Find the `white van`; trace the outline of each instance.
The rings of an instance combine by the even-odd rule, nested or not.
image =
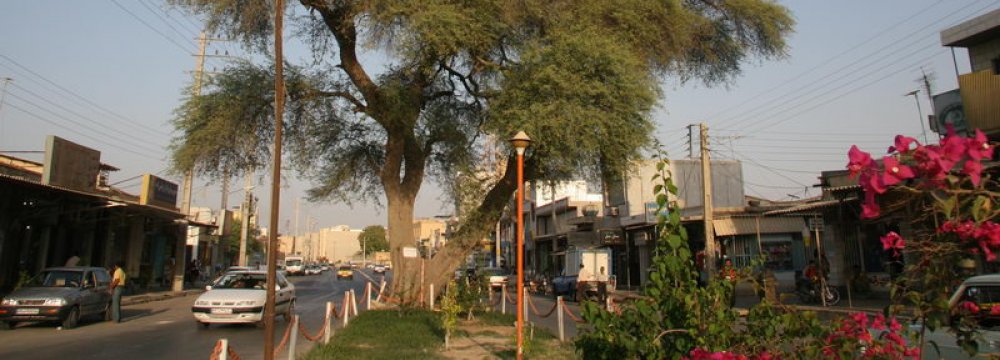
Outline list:
[[[285,271],[288,276],[299,275],[304,275],[305,266],[304,257],[300,255],[289,255],[291,256],[286,256],[284,260],[285,264]]]

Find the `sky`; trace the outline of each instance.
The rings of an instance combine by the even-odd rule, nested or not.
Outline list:
[[[779,1],[790,9],[797,23],[788,41],[789,51],[783,59],[750,59],[731,83],[709,87],[695,81],[681,83],[671,77],[663,80],[663,98],[653,117],[657,125],[656,136],[675,159],[688,156],[688,124],[707,123],[713,158],[742,160],[747,195],[783,200],[816,196],[819,171],[844,169],[847,150],[853,143],[874,154],[882,154],[897,133],[923,139],[917,101],[926,119],[930,106],[919,79],[927,73],[935,94],[957,88],[956,65],[960,74],[970,71],[966,49],[955,48],[955,62],[949,48],[941,47],[939,33],[943,29],[1000,7],[998,0],[896,0],[874,1],[851,0],[843,1]],[[127,191],[138,192],[141,173],[154,173],[181,184],[180,177],[167,171],[168,145],[174,135],[170,121],[189,87],[195,67],[200,19],[155,0],[42,0],[5,2],[0,5],[0,89],[0,152],[40,161],[46,135],[56,135],[101,151],[103,162],[120,168],[110,180]],[[386,223],[385,210],[370,204],[313,204],[301,199],[299,207],[299,231],[344,224],[355,228]],[[287,173],[283,182],[279,232],[294,233],[295,203],[310,185]],[[418,198],[415,216],[428,217],[451,213],[451,206],[435,185],[427,183]],[[247,56],[236,42],[212,41],[208,48],[207,73],[222,69],[228,56]],[[220,207],[220,185],[198,178],[194,185],[193,206]],[[260,174],[254,190],[262,205],[262,219],[267,219],[270,177]],[[311,58],[304,48],[293,43],[286,48],[287,60],[299,64]],[[234,179],[228,204],[232,207],[242,202],[242,179]],[[379,69],[378,56],[366,56],[366,67]],[[904,95],[921,88],[916,98]]]

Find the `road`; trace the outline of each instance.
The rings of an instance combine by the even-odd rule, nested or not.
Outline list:
[[[14,330],[0,331],[0,359],[185,359],[208,358],[219,338],[226,338],[242,359],[261,359],[263,355],[263,330],[251,325],[213,325],[206,330],[195,323],[190,310],[197,296],[188,296],[124,307],[125,322],[121,323],[86,321],[74,330],[59,330],[56,324],[32,323],[20,325]],[[340,309],[345,291],[354,290],[361,310],[365,284],[368,279],[379,280],[380,275],[374,277],[368,269],[363,276],[358,270],[353,281],[335,279],[335,268],[320,275],[290,278],[296,287],[296,311],[309,333],[314,335],[321,327],[327,301],[332,301]],[[288,323],[280,317],[276,321],[275,345],[279,343]],[[313,344],[300,335],[297,341],[297,353],[305,353]],[[285,359],[287,348],[278,358]]]

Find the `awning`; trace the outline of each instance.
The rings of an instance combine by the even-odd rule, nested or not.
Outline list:
[[[763,234],[786,233],[800,233],[807,227],[802,217],[739,217],[737,218],[729,218],[717,219],[713,221],[714,229],[717,236],[750,235],[758,233],[758,218],[759,220],[759,233]]]

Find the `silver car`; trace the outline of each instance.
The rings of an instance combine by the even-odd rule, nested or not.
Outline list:
[[[75,328],[82,317],[93,316],[105,320],[110,316],[111,294],[109,287],[111,277],[106,269],[98,267],[55,267],[44,270],[19,289],[4,297],[0,303],[0,327],[13,328],[20,322],[52,321],[61,322],[62,328],[69,329]]]
[[[253,270],[227,272],[212,285],[206,287],[207,291],[198,297],[192,308],[192,312],[195,319],[200,326],[207,328],[213,323],[235,324],[239,323],[263,325],[267,285],[266,280],[266,272]],[[292,317],[296,298],[294,285],[289,282],[281,273],[276,273],[277,279],[275,296],[276,314],[282,314],[288,322]]]

